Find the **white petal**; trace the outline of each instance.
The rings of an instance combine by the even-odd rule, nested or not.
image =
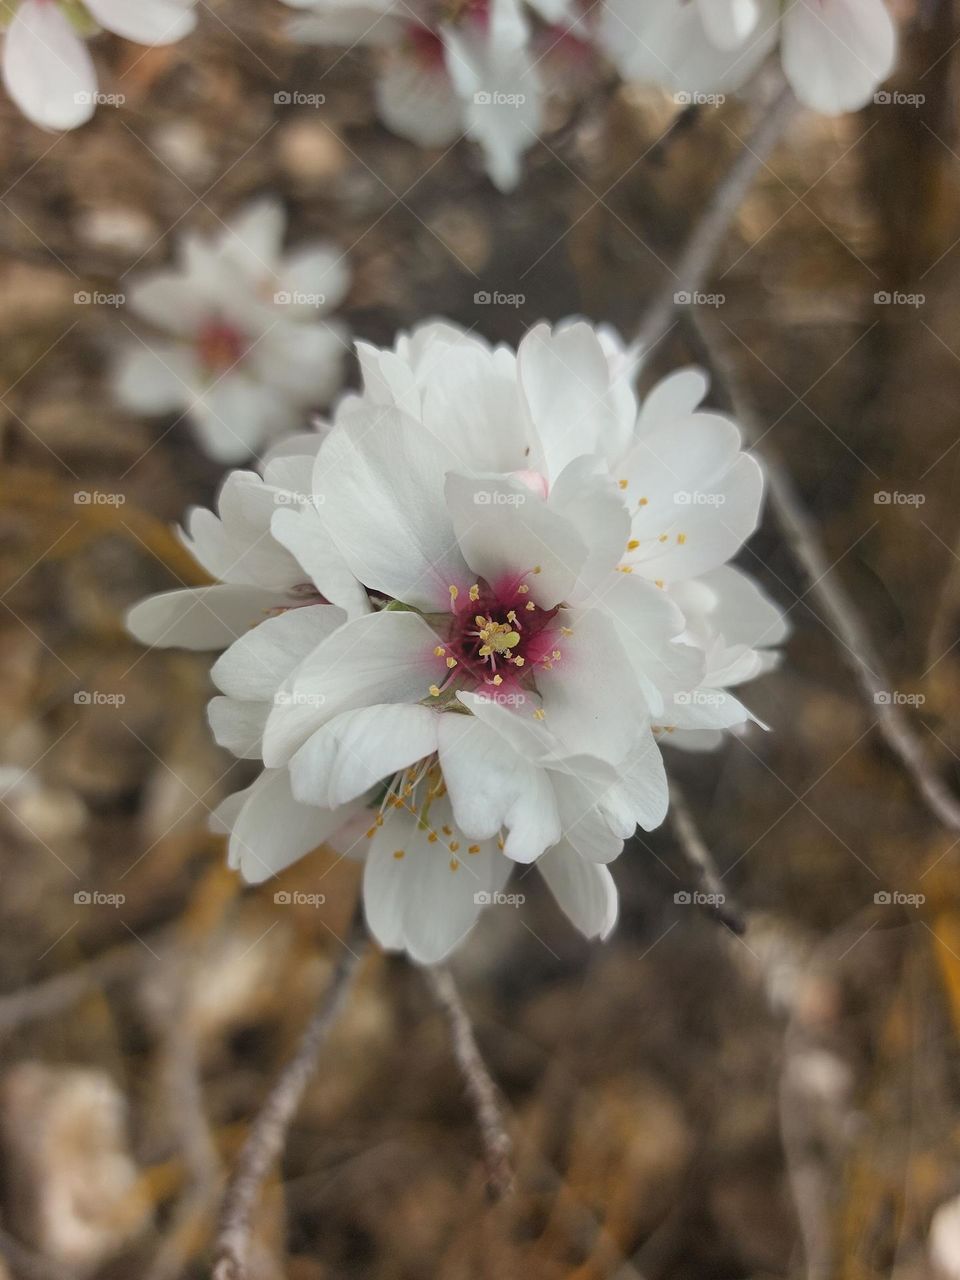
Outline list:
[[[7,92],[23,113],[36,124],[46,129],[63,130],[76,128],[91,118],[95,109],[96,73],[87,48],[59,7],[44,0],[24,0],[15,12],[4,37],[3,58],[3,78]]]
[[[377,783],[436,752],[439,713],[422,705],[386,704],[343,713],[314,733],[292,757],[289,765],[294,795],[303,802],[328,807],[336,807],[362,795]]]
[[[775,646],[784,642],[790,631],[786,616],[749,575],[731,565],[722,565],[699,579],[716,593],[717,602],[710,619],[713,628],[720,633],[728,644],[741,644],[757,647]]]
[[[351,275],[347,254],[333,244],[321,243],[300,248],[285,255],[280,265],[277,290],[291,295],[291,307],[296,308],[295,294],[306,295],[312,298],[322,297],[324,301],[303,305],[304,314],[315,315],[335,309],[342,302],[349,288]]]
[[[536,465],[529,457],[539,455],[540,445],[532,426],[524,419],[518,394],[515,358],[503,350],[492,352],[472,343],[444,343],[435,343],[423,360],[418,376],[423,382],[422,422],[428,431],[447,442],[461,469],[482,472],[506,472],[526,469]],[[401,382],[398,373],[387,368],[383,374],[393,373],[392,381],[395,388]]]
[[[254,587],[216,584],[212,586],[179,590],[153,595],[133,606],[126,616],[125,625],[134,638],[146,645],[201,650],[225,648],[257,623],[262,621],[267,612],[283,603],[285,597],[280,593]]]
[[[286,224],[286,216],[282,203],[273,196],[265,196],[250,202],[237,214],[221,232],[218,239],[218,245],[225,259],[237,268],[250,280],[268,282],[272,290],[279,261]]]
[[[664,821],[669,805],[668,783],[657,740],[648,728],[642,735],[640,741],[619,765],[619,785],[604,797],[604,804],[612,812],[620,802],[626,807],[632,821],[648,831],[655,829]]]
[[[211,671],[211,678],[220,690],[231,697],[240,699],[270,701],[280,686],[299,664],[347,620],[343,611],[330,605],[314,605],[290,609],[276,616],[268,618],[242,636],[217,660]]]
[[[444,660],[433,655],[439,638],[416,613],[387,611],[367,615],[347,622],[314,651],[277,694],[264,739],[264,760],[272,766],[285,763],[313,732],[342,712],[382,703],[417,702],[428,696],[428,687],[448,675]]]
[[[369,612],[371,607],[366,592],[348,568],[343,557],[333,542],[313,503],[283,506],[275,512],[271,524],[271,532],[276,541],[289,550],[303,568],[305,577],[311,580],[325,599],[345,610],[350,618]]]
[[[228,697],[216,697],[210,700],[207,709],[208,718],[214,738],[218,744],[240,758],[261,758],[262,733],[271,704],[264,702],[247,702]]]
[[[594,589],[606,583],[622,555],[630,532],[630,517],[621,495],[600,458],[583,456],[572,461],[559,475],[549,494],[548,506],[571,524],[588,548],[588,555],[579,574],[577,584],[570,594],[572,601],[581,602]]]
[[[128,302],[131,309],[152,324],[173,334],[190,336],[209,317],[210,307],[209,300],[182,271],[163,270],[138,278],[130,287]]]
[[[561,830],[556,800],[545,770],[535,767],[511,749],[495,731],[473,716],[446,714],[441,717],[439,740],[440,762],[457,827],[468,836],[483,840],[497,835],[504,826],[508,832],[504,852],[518,862],[531,862],[560,838]]]
[[[689,417],[698,409],[707,393],[709,386],[707,375],[700,368],[690,367],[673,372],[655,384],[642,401],[637,429],[639,435],[669,426],[675,421]]]
[[[585,861],[564,841],[542,857],[537,865],[560,907],[579,931],[588,939],[608,937],[616,923],[618,912],[618,898],[615,883],[606,867]]]
[[[377,407],[350,421],[349,427],[338,427],[327,438],[318,456],[313,485],[325,524],[356,577],[367,586],[414,606],[432,610],[449,608],[449,585],[468,586],[467,572],[443,498],[444,475],[458,460],[420,425],[393,409]]]
[[[624,453],[633,433],[636,415],[635,401],[627,383],[613,379],[606,352],[593,327],[582,321],[551,329],[543,323],[528,331],[518,347],[518,369],[523,395],[531,419],[543,443],[548,477],[552,483],[571,460],[584,454],[599,454],[611,461]]]
[[[388,58],[375,87],[378,112],[385,125],[395,133],[423,147],[438,147],[451,142],[462,132],[461,107],[447,73],[442,67],[432,68],[402,52]]]
[[[896,52],[896,35],[893,22],[883,0],[795,0],[785,10],[782,22],[782,57],[785,74],[798,98],[813,109],[831,115],[857,110],[870,102],[877,87],[892,71]]]
[[[110,0],[85,0],[85,5],[97,22],[107,30],[122,37],[142,44],[165,45],[177,41],[194,29],[196,21],[192,8],[194,0]]]
[[[559,640],[561,658],[549,669],[541,668],[537,674],[537,686],[542,696],[546,726],[572,751],[582,752],[616,764],[628,752],[648,714],[646,705],[630,663],[617,636],[613,623],[596,610],[573,609],[568,611],[566,620],[573,633]]]
[[[250,789],[232,828],[228,849],[229,866],[238,870],[249,883],[261,883],[322,844],[349,820],[359,806],[350,805],[334,810],[326,810],[298,803],[292,794],[288,771],[266,769]]]
[[[292,495],[267,484],[256,472],[234,471],[227,476],[218,497],[218,515],[204,508],[192,508],[188,513],[182,540],[193,556],[214,577],[224,582],[252,583],[278,591],[305,582],[303,567],[270,536],[271,520],[276,510],[289,504]]]
[[[446,479],[445,497],[460,548],[475,578],[480,576],[497,589],[506,589],[525,581],[530,588],[530,598],[543,608],[551,608],[569,596],[587,559],[587,548],[571,522],[549,508],[540,497],[521,483],[493,475],[476,478],[452,472]]]
[[[195,395],[188,410],[201,446],[212,460],[226,464],[243,462],[256,452],[263,442],[299,424],[301,415],[277,389],[259,384],[244,372],[237,369],[225,374],[213,385]]]
[[[742,45],[757,25],[760,17],[760,10],[757,0],[698,0],[698,10],[708,37],[719,49],[735,49]]]
[[[184,349],[170,344],[157,343],[146,346],[139,343],[128,345],[113,372],[112,383],[114,393],[124,406],[141,413],[152,414],[167,413],[182,407],[192,400],[191,385],[195,377],[194,363]]]

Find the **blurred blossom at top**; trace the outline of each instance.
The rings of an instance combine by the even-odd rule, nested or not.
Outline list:
[[[251,203],[212,237],[189,233],[181,238],[177,265],[141,277],[130,290],[130,308],[160,333],[130,340],[114,372],[114,390],[123,406],[144,414],[162,414],[179,411],[192,422],[200,445],[211,458],[226,463],[242,462],[273,438],[301,427],[309,409],[327,404],[341,386],[348,333],[341,321],[324,318],[345,297],[351,279],[345,256],[336,246],[321,241],[284,253],[285,214],[279,202],[266,198]]]
[[[7,0],[0,12],[0,21],[7,21],[3,47],[3,81],[8,94],[28,118],[41,127],[54,130],[74,129],[90,119],[96,108],[98,96],[97,74],[84,39],[103,30],[144,45],[164,45],[176,42],[195,29],[194,0],[67,0]]]

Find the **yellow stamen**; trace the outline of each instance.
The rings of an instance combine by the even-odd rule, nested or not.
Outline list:
[[[630,539],[627,544],[627,550],[631,551],[635,550],[639,547],[640,543],[638,539]]]
[[[439,687],[435,683],[429,687],[428,691],[431,697],[439,697],[441,692]]]
[[[398,860],[402,859],[405,855],[405,851],[401,849],[399,850],[394,850],[393,857]]]

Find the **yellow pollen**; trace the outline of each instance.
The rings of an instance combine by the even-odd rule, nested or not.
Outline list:
[[[433,650],[434,655],[440,657],[444,656],[446,651],[443,647],[438,645]]]
[[[468,848],[468,853],[472,855],[480,852],[480,845],[470,845]]]
[[[553,662],[546,660],[542,660],[541,665],[544,669],[549,671],[553,669]]]
[[[440,688],[435,684],[430,686],[428,690],[429,694],[433,697],[440,697]]]
[[[663,589],[664,587],[664,580],[657,579],[659,580],[655,580],[655,584],[658,588]]]
[[[459,842],[455,841],[451,841],[448,846],[451,852],[455,853],[459,851],[460,846]]]
[[[522,667],[525,663],[525,659],[521,656],[515,656],[512,660],[515,666]]]
[[[535,574],[539,574],[542,572],[542,568],[539,564],[533,568],[532,572]]]
[[[479,586],[476,583],[469,588],[469,599],[472,601],[476,601],[479,597]]]
[[[526,584],[520,584],[517,588],[517,592],[520,594],[525,594],[529,592],[529,586]]]
[[[528,601],[525,606],[526,611],[534,611],[536,607],[535,603],[532,601]]]
[[[493,677],[492,683],[497,686],[501,685],[503,682],[503,678],[498,674]]]
[[[679,533],[677,536],[677,544],[681,545],[685,544],[687,537],[686,533]]]
[[[399,850],[394,850],[393,857],[398,860],[402,859],[405,855],[405,851],[401,849]]]
[[[456,858],[452,858],[449,863],[450,869],[453,873],[457,870],[459,866],[459,862]]]
[[[665,532],[664,534],[659,535],[658,540],[661,543],[668,541],[668,536]]]
[[[475,615],[474,621],[477,626],[481,628],[485,626],[488,620],[482,615]]]
[[[515,625],[519,625],[517,616],[515,611],[512,610],[507,613],[507,620]]]
[[[539,720],[543,720],[545,717],[545,712],[542,708],[538,708],[533,714],[535,719]]]
[[[365,834],[367,839],[371,839],[375,835],[376,831],[376,827],[372,827],[367,830]]]
[[[641,497],[638,502],[638,506],[643,506],[648,505],[648,501],[649,501],[647,497]]]
[[[497,839],[497,844],[501,852],[505,847],[505,839],[500,835]]]
[[[635,550],[639,547],[640,543],[638,539],[630,539],[627,544],[627,550],[631,551]]]
[[[446,658],[446,666],[451,669],[457,666],[457,659],[451,656]]]
[[[434,843],[438,841],[438,837],[435,832],[431,831],[428,835],[428,843]]]
[[[621,490],[626,490],[628,486],[628,480],[624,478],[618,480],[618,485]]]
[[[448,825],[444,824],[441,829],[444,834],[448,836],[452,836],[453,832],[452,828]]]
[[[561,651],[557,649],[557,650],[552,651],[552,655],[553,660],[560,660],[561,656]]]
[[[566,626],[562,626],[560,629],[562,635],[567,636],[573,635],[573,630]]]
[[[618,571],[625,574],[632,574],[633,570],[632,566],[626,565],[618,566]]]
[[[455,602],[459,595],[459,590],[457,586],[451,585],[448,589],[451,601],[451,602]]]

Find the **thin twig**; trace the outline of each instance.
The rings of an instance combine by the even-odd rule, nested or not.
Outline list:
[[[493,1199],[498,1199],[513,1190],[512,1143],[506,1128],[498,1090],[479,1051],[470,1018],[463,1004],[454,979],[447,969],[439,967],[425,969],[427,980],[450,1025],[453,1051],[463,1077],[468,1096],[474,1110],[484,1150],[489,1193]]]
[[[891,696],[891,681],[877,656],[868,629],[820,543],[814,522],[807,512],[789,474],[767,445],[762,449],[770,502],[793,553],[809,583],[807,593],[819,602],[828,626],[840,641],[844,659],[855,674],[886,743],[901,762],[935,816],[950,829],[960,832],[960,800],[941,776],[922,739],[904,709]],[[759,420],[744,397],[730,364],[710,344],[712,370],[722,381],[734,413],[748,443],[761,439],[764,433]]]
[[[246,1280],[248,1255],[257,1199],[262,1183],[282,1150],[289,1126],[299,1106],[321,1050],[346,1001],[364,946],[362,928],[357,920],[319,1007],[306,1027],[295,1054],[281,1072],[254,1121],[226,1190],[214,1254],[213,1280]]]
[[[760,119],[730,168],[715,189],[669,281],[646,313],[637,335],[637,340],[642,351],[649,351],[667,332],[679,297],[697,293],[707,279],[723,240],[754,178],[785,130],[798,105],[788,85],[783,85],[772,104],[760,108]]]
[[[738,935],[745,933],[746,921],[720,877],[708,846],[703,838],[682,789],[672,778],[669,785],[670,793],[670,819],[678,840],[689,862],[698,874],[700,890],[714,898],[713,913],[730,929]]]

